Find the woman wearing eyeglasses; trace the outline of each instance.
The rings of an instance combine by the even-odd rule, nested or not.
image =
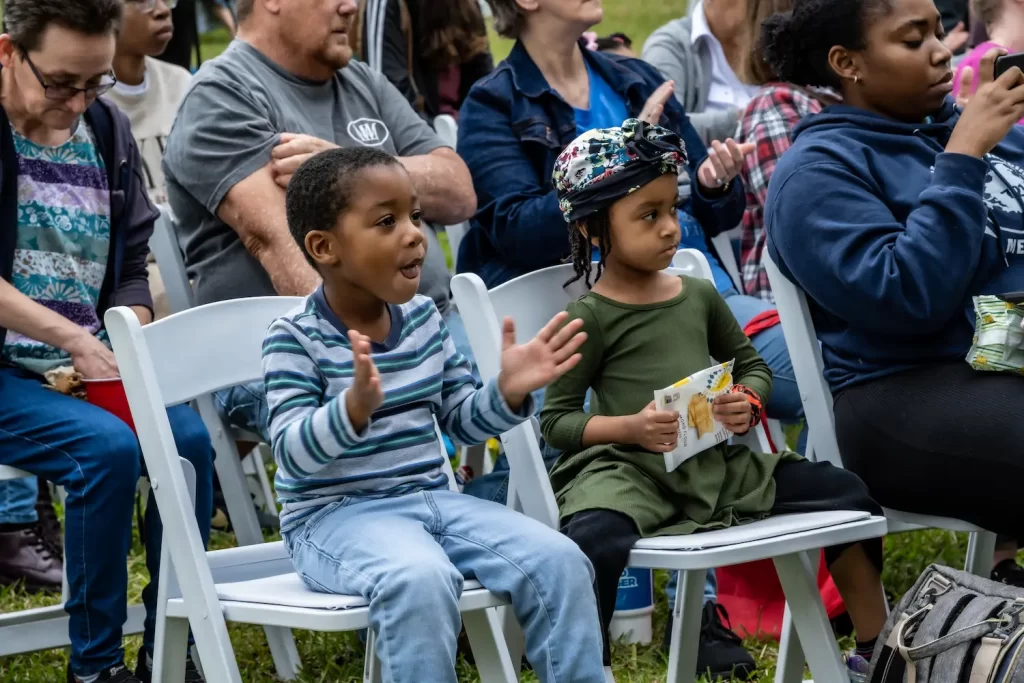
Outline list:
[[[70,594],[66,603],[70,641],[69,683],[144,683],[149,680],[156,616],[156,590],[162,527],[155,504],[145,511],[147,562],[152,583],[142,592],[147,614],[137,673],[125,667],[122,638],[127,602],[126,558],[131,547],[135,489],[141,469],[141,454],[135,434],[126,423],[97,406],[47,388],[46,372],[69,367],[88,379],[118,378],[120,374],[102,321],[105,311],[114,306],[130,306],[144,325],[154,318],[146,265],[147,247],[157,213],[146,194],[143,169],[126,116],[98,96],[111,90],[116,81],[112,73],[117,33],[126,10],[124,33],[131,34],[138,21],[158,24],[168,8],[161,0],[148,12],[140,1],[124,10],[122,0],[3,0],[3,33],[0,39],[0,461],[66,488],[64,561]],[[59,548],[39,540],[35,532],[35,478],[0,483],[0,582],[17,578],[34,587],[61,582]],[[192,462],[197,474],[197,521],[205,540],[213,507],[213,449],[201,419],[188,405],[167,411],[179,453]],[[202,681],[194,665],[190,664],[186,681]]]

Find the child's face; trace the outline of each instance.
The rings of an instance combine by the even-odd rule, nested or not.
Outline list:
[[[612,248],[608,258],[634,269],[649,272],[659,271],[669,266],[678,248],[680,237],[680,228],[677,213],[678,191],[676,175],[666,174],[624,197],[611,206],[609,210],[610,235]]]
[[[409,301],[417,292],[421,269],[427,248],[418,199],[408,174],[400,164],[366,168],[361,171],[348,208],[343,212],[332,230],[311,232],[306,239],[306,248],[316,261],[324,281],[333,287],[346,282],[388,303],[399,304]]]

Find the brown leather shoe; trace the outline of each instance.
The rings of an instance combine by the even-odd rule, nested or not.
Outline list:
[[[33,592],[60,592],[62,585],[62,562],[55,550],[43,537],[38,527],[17,531],[0,533],[0,584],[22,582],[26,590]]]

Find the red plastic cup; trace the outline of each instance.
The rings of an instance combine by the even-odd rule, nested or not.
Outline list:
[[[91,404],[106,410],[126,423],[134,432],[136,431],[128,401],[121,378],[117,377],[104,379],[84,380],[87,401]]]

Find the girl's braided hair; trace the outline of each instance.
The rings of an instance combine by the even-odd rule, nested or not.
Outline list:
[[[569,235],[574,276],[564,284],[566,286],[583,279],[588,289],[601,277],[606,262],[606,258],[612,249],[609,212],[607,208],[569,224]],[[591,277],[593,265],[592,258],[592,242],[596,238],[599,255],[596,277],[591,282]]]

